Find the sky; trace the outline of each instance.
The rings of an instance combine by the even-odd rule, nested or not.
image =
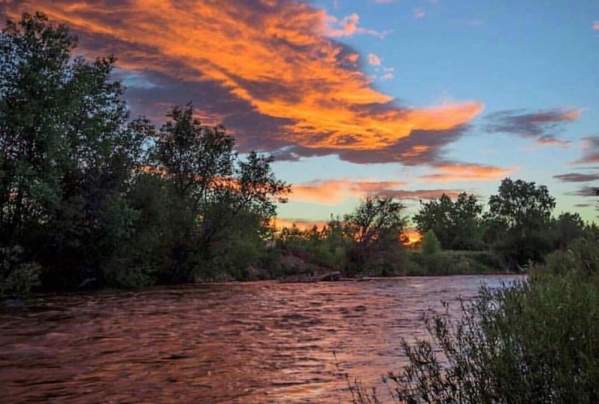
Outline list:
[[[595,189],[599,186],[599,0],[508,1],[428,0],[237,0],[94,0],[1,0],[0,14],[15,19],[23,12],[43,11],[54,21],[68,23],[79,38],[78,52],[90,57],[114,54],[118,59],[115,77],[124,81],[132,116],[143,114],[160,125],[169,106],[192,102],[200,119],[207,124],[222,124],[235,136],[241,153],[256,150],[275,156],[274,173],[294,187],[288,203],[279,207],[279,221],[309,225],[352,210],[365,195],[376,193],[398,196],[413,214],[421,201],[462,192],[475,193],[483,203],[495,192],[502,178],[509,176],[546,185],[557,200],[556,212],[578,211],[585,220],[597,220]]]

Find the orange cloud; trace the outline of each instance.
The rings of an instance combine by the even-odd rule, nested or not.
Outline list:
[[[419,177],[422,179],[429,182],[443,182],[476,181],[493,181],[507,176],[515,170],[512,168],[504,168],[486,165],[463,163],[457,163],[449,162],[447,163],[436,165],[437,173]]]
[[[247,103],[253,112],[281,123],[281,130],[274,134],[261,134],[271,143],[292,145],[308,149],[335,151],[371,151],[390,147],[418,131],[447,131],[468,123],[482,111],[483,104],[476,100],[424,108],[399,107],[391,98],[372,87],[368,76],[355,66],[356,54],[347,47],[329,38],[361,33],[375,33],[359,27],[359,16],[354,14],[339,20],[307,4],[291,0],[249,0],[245,2],[151,0],[82,2],[71,0],[42,0],[31,3],[15,0],[6,2],[4,6],[14,18],[23,11],[42,10],[52,19],[68,23],[88,40],[81,42],[83,46],[94,46],[93,53],[108,53],[114,50],[119,58],[119,66],[130,71],[154,72],[189,83],[213,83],[235,99]]]
[[[371,194],[377,194],[396,198],[402,200],[411,200],[415,201],[435,199],[444,194],[452,198],[456,197],[464,190],[448,189],[420,189],[412,190],[400,189],[406,184],[400,181],[355,181],[343,179],[337,179],[335,180],[318,180],[307,183],[294,185],[288,200],[323,204],[328,205],[334,205],[348,198],[359,198]]]
[[[276,218],[273,222],[275,228],[279,230],[285,228],[290,228],[294,226],[301,230],[309,230],[315,227],[321,229],[327,225],[327,221],[317,220],[298,219],[288,218]]]
[[[320,180],[302,184],[297,184],[292,186],[292,192],[289,198],[291,201],[314,202],[323,204],[334,205],[348,198],[355,197],[361,197],[371,193],[377,193],[404,185],[404,183],[399,181],[362,181],[340,180]]]
[[[593,30],[599,31],[599,21],[595,21],[592,26]]]

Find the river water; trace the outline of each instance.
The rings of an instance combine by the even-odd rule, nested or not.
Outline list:
[[[183,402],[206,403],[237,402],[292,402],[345,403],[350,399],[343,373],[368,385],[380,385],[380,376],[391,370],[397,370],[405,363],[398,343],[402,337],[409,340],[426,336],[422,319],[427,310],[441,310],[440,302],[473,297],[482,283],[495,288],[519,278],[512,276],[456,276],[440,277],[397,278],[356,282],[306,283],[253,282],[153,288],[142,291],[106,291],[89,294],[49,295],[37,297],[25,307],[0,307],[0,401],[10,403],[40,401],[82,403],[107,402]]]

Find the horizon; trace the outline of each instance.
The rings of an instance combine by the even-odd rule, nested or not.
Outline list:
[[[124,1],[88,3],[64,0],[56,1],[8,1],[0,5],[1,15],[17,20],[22,12],[44,11],[52,22],[65,22],[79,38],[78,53],[90,57],[114,54],[118,59],[115,77],[123,81],[133,117],[143,113],[159,126],[169,105],[192,102],[201,121],[210,124],[222,123],[235,136],[241,153],[254,149],[275,155],[274,173],[294,187],[288,203],[279,206],[279,220],[320,223],[331,216],[350,212],[364,195],[377,192],[396,196],[407,203],[411,214],[419,201],[460,192],[474,193],[485,203],[505,176],[545,184],[558,203],[554,212],[576,211],[587,221],[598,221],[594,195],[599,179],[599,30],[599,2],[579,1],[576,8],[564,0],[542,9],[531,2],[477,2],[365,0],[360,2],[336,1],[250,0],[233,3],[199,2]]]

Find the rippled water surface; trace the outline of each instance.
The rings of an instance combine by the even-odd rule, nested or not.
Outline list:
[[[411,339],[425,335],[421,316],[429,309],[440,309],[440,300],[453,301],[459,297],[473,297],[482,283],[497,287],[516,278],[505,276],[460,276],[407,278],[349,282],[296,284],[270,282],[213,284],[151,289],[139,292],[112,291],[80,295],[41,296],[25,307],[0,307],[0,391],[4,402],[44,401],[85,403],[96,402],[347,402],[349,397],[342,374],[346,372],[369,385],[378,384],[382,374],[400,367],[404,362],[398,343],[401,337]]]

